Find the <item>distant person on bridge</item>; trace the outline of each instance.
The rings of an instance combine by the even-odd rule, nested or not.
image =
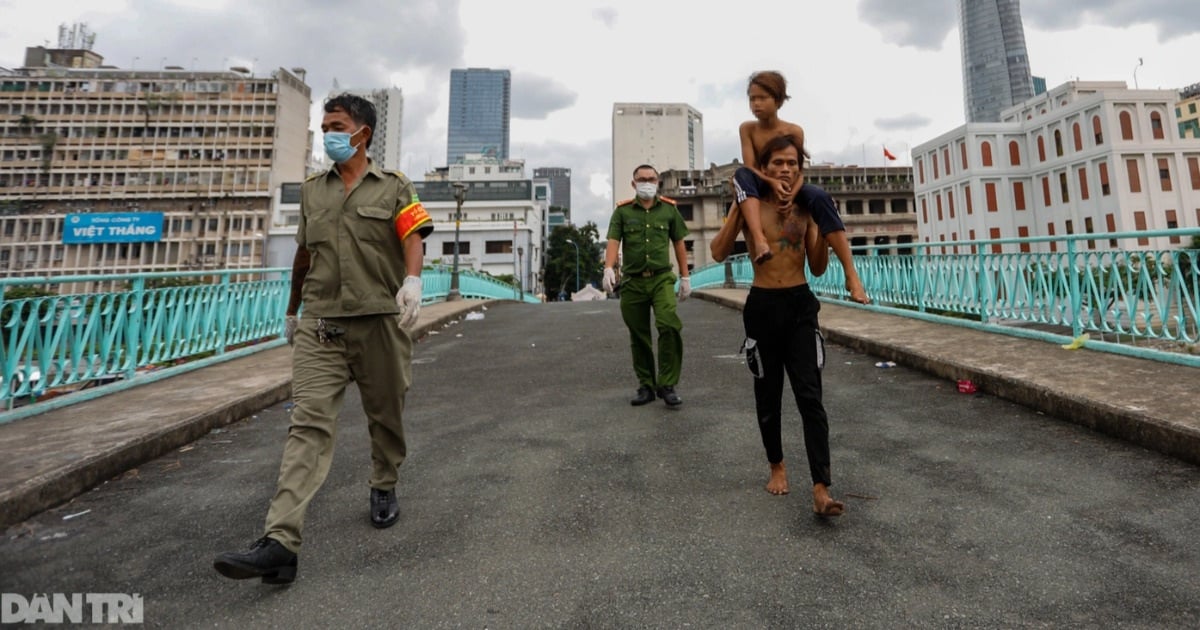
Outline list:
[[[783,458],[781,425],[783,381],[786,372],[803,422],[806,450],[813,486],[813,511],[820,516],[841,516],[846,506],[830,496],[831,474],[828,420],[822,400],[821,368],[825,357],[818,321],[819,302],[810,289],[805,274],[805,259],[814,274],[823,274],[828,263],[828,251],[812,212],[801,198],[792,212],[781,213],[777,210],[787,202],[771,191],[764,196],[757,212],[773,254],[760,264],[753,265],[753,282],[743,308],[747,362],[754,376],[754,392],[757,418],[770,469],[766,490],[778,496],[790,492]],[[787,135],[768,140],[755,162],[769,176],[791,186],[800,179],[806,154],[801,140]],[[743,209],[734,203],[726,221],[709,246],[714,259],[721,262],[731,253],[739,231],[748,231]]]
[[[681,374],[683,344],[681,335],[682,323],[676,312],[677,301],[686,300],[691,292],[684,238],[689,232],[674,201],[658,195],[659,175],[654,166],[643,164],[634,169],[632,185],[637,197],[618,203],[609,222],[602,285],[607,294],[617,288],[615,269],[619,249],[621,254],[620,310],[629,332],[634,370],[639,383],[636,395],[630,402],[635,406],[645,405],[659,397],[670,407],[678,407],[682,402],[675,389]],[[680,289],[677,297],[674,288],[676,277],[671,268],[670,253],[673,249],[679,270]],[[658,335],[657,371],[652,341],[651,312]]]
[[[222,553],[213,564],[222,575],[236,579],[259,577],[266,583],[290,583],[295,577],[305,511],[328,474],[332,460],[336,423],[347,385],[356,381],[368,421],[372,450],[369,507],[370,523],[379,529],[398,522],[398,504],[394,488],[407,449],[401,420],[405,397],[411,381],[412,340],[408,331],[415,324],[422,297],[423,240],[434,228],[409,179],[401,172],[383,170],[366,155],[377,124],[374,106],[362,97],[344,94],[325,101],[322,125],[326,153],[336,166],[309,178],[301,186],[301,212],[286,321],[286,337],[293,346],[293,410],[274,497],[268,510],[264,535],[246,552]],[[297,315],[303,302],[303,318]]]
[[[750,76],[747,93],[754,120],[744,122],[738,127],[744,166],[736,170],[733,179],[734,192],[747,228],[746,244],[754,262],[759,265],[773,255],[773,249],[764,234],[764,226],[759,214],[760,198],[768,193],[773,193],[779,212],[786,214],[799,204],[808,206],[807,212],[814,218],[821,234],[829,243],[842,265],[850,298],[856,302],[865,304],[870,302],[853,264],[852,254],[844,226],[830,195],[820,187],[805,183],[802,176],[790,183],[771,177],[755,165],[761,150],[771,139],[790,134],[800,146],[804,146],[804,131],[799,125],[780,119],[777,112],[788,98],[785,78],[777,71],[759,71]]]

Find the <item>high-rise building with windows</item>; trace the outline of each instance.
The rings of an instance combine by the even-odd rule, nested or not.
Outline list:
[[[965,117],[967,122],[999,122],[1001,111],[1033,97],[1034,91],[1021,17],[1019,0],[959,0],[960,36],[961,43]]]
[[[403,96],[400,88],[392,87],[391,88],[334,90],[329,93],[330,97],[345,93],[363,97],[375,106],[377,119],[368,153],[372,160],[386,170],[401,170],[401,141],[403,110]]]
[[[27,48],[23,67],[0,71],[0,277],[12,276],[151,272],[212,268],[262,268],[276,190],[286,182],[302,182],[311,145],[309,128],[311,96],[300,68],[257,76],[244,67],[217,71],[191,71],[174,65],[152,70],[124,69],[104,64],[103,57],[90,49],[90,40],[83,45]]]
[[[571,205],[570,189],[571,185],[571,169],[559,167],[542,167],[534,169],[533,174],[535,178],[546,178],[550,184],[550,205],[558,208],[569,209]]]
[[[613,107],[612,134],[613,167],[612,178],[614,204],[621,200],[631,198],[634,193],[631,185],[633,169],[642,164],[650,164],[660,172],[671,169],[694,170],[704,168],[703,131],[703,118],[699,111],[685,103],[615,103]]]
[[[447,151],[447,164],[461,163],[466,155],[473,154],[504,160],[509,157],[510,129],[511,80],[510,71],[482,68],[451,69],[449,104]]]

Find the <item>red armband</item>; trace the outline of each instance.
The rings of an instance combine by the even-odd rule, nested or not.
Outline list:
[[[421,236],[426,236],[433,231],[432,220],[420,201],[407,205],[396,217],[396,233],[402,241],[415,230],[420,230]]]

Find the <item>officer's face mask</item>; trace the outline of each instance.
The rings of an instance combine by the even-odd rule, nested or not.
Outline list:
[[[326,155],[336,163],[344,163],[353,157],[357,151],[357,146],[351,144],[351,138],[367,127],[363,127],[353,133],[339,132],[325,132],[323,141]]]
[[[636,184],[636,194],[639,199],[646,200],[653,199],[657,191],[657,186],[655,183],[645,182]]]

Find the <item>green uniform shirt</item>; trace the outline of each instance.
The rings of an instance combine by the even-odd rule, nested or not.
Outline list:
[[[622,276],[640,274],[647,271],[657,273],[671,269],[670,254],[673,242],[682,240],[689,232],[673,200],[655,196],[655,203],[649,208],[645,208],[635,199],[621,202],[614,211],[610,221],[607,236],[608,240],[616,240],[622,242]]]
[[[301,214],[296,237],[297,244],[310,250],[311,263],[301,291],[305,315],[316,317],[346,317],[400,312],[394,298],[407,274],[402,241],[397,232],[397,220],[402,212],[421,207],[413,183],[401,172],[380,170],[372,160],[367,170],[346,196],[342,179],[334,168],[310,177],[301,186]],[[423,237],[432,231],[432,221],[427,221],[416,228]]]

